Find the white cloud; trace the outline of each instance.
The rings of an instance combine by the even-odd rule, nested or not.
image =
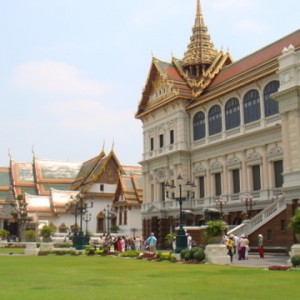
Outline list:
[[[19,65],[15,70],[12,81],[14,86],[23,90],[70,95],[100,96],[110,90],[110,85],[102,82],[88,79],[77,69],[73,66],[63,63],[52,61],[39,61],[37,62],[30,62]]]

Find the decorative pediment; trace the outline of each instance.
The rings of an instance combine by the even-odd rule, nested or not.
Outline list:
[[[283,149],[281,147],[275,146],[276,147],[272,147],[270,150],[269,148],[268,155],[270,157],[279,156],[283,155]]]
[[[159,92],[163,89],[166,88],[166,82],[165,78],[161,77],[163,76],[157,75],[157,76],[154,80],[150,81],[152,82],[152,93],[155,92]]]
[[[247,155],[247,161],[253,161],[260,160],[261,158],[261,156],[258,152],[254,151],[250,153]]]
[[[206,169],[203,165],[199,164],[196,164],[194,168],[194,173],[197,174],[205,174],[206,170]]]
[[[155,205],[152,205],[144,212],[147,213],[159,212],[159,210]]]
[[[238,168],[241,164],[241,162],[239,158],[235,156],[234,156],[230,158],[229,158],[227,162],[228,167],[229,169]]]
[[[98,219],[104,219],[105,217],[105,213],[102,211],[100,211],[97,216]]]
[[[250,153],[249,153],[246,158],[247,164],[251,166],[252,165],[262,164],[261,163],[262,158],[261,156],[258,152],[254,151]]]
[[[166,103],[174,100],[174,96],[180,96],[185,100],[190,100],[192,93],[190,88],[187,83],[181,75],[177,67],[173,62],[169,63],[165,62],[153,57],[152,62],[146,83],[142,94],[142,98],[139,103],[137,112],[135,117],[139,118],[143,115],[150,113],[158,107],[160,107],[161,103]]]
[[[215,161],[211,162],[210,166],[210,170],[213,172],[217,172],[222,170],[223,166],[218,160],[213,160]]]

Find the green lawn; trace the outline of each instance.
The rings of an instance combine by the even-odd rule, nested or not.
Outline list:
[[[24,254],[25,248],[0,248],[0,254]]]
[[[179,263],[142,261],[135,259],[94,256],[33,256],[11,256],[0,256],[0,300],[14,299],[30,300],[41,299],[45,300],[74,299],[111,299],[115,300],[122,299],[128,300],[135,299],[160,299],[164,300],[173,299],[262,299],[296,299],[299,292],[299,286],[300,272],[292,271],[269,271],[257,268],[252,268],[195,264],[191,265]]]

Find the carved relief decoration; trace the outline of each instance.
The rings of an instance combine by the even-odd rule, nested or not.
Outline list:
[[[204,166],[200,164],[196,164],[194,168],[194,173],[197,174],[204,174],[206,172],[206,168]]]
[[[279,156],[283,155],[283,149],[280,147],[276,146],[274,147],[270,149],[269,148],[268,155],[270,157]]]
[[[260,160],[261,158],[260,154],[255,151],[252,152],[247,155],[247,161],[251,161]]]
[[[234,156],[230,158],[229,158],[227,162],[228,166],[231,166],[240,165],[240,163],[241,163],[239,158],[235,156]]]
[[[215,160],[211,162],[210,166],[210,170],[213,171],[217,171],[221,170],[223,166],[222,165],[218,160]]]

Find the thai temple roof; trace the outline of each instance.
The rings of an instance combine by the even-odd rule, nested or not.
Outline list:
[[[195,21],[192,31],[192,35],[183,59],[173,57],[170,63],[162,61],[157,58],[153,58],[145,87],[143,91],[136,115],[137,119],[141,117],[145,114],[180,99],[186,101],[188,104],[206,91],[213,79],[217,77],[223,67],[231,64],[233,60],[228,52],[218,51],[215,49],[206,25],[205,24],[200,4],[200,0],[197,0],[197,7]]]
[[[0,204],[11,199],[12,199],[12,192],[10,188],[10,169],[8,168],[0,167]]]
[[[66,205],[69,200],[80,192],[86,193],[86,195],[101,200],[101,197],[113,199],[116,197],[115,192],[111,195],[106,193],[103,195],[88,191],[93,184],[102,182],[117,186],[122,182],[127,182],[121,190],[127,195],[128,200],[127,205],[132,205],[141,204],[142,199],[141,178],[141,167],[137,166],[125,166],[124,170],[112,149],[107,156],[102,150],[99,155],[82,163],[78,162],[60,161],[45,160],[34,157],[32,163],[15,162],[10,158],[10,167],[0,167],[0,204],[7,203],[7,204],[19,195],[24,194],[29,214],[37,214],[45,216],[52,216],[56,214],[66,213]],[[131,184],[127,183],[131,181]],[[3,207],[9,207],[4,205]]]
[[[172,57],[171,62],[167,63],[162,61],[157,58],[153,58],[148,76],[136,114],[136,118],[141,119],[146,115],[167,105],[179,100],[184,101],[187,109],[190,109],[198,105],[229,92],[239,86],[245,85],[259,78],[262,69],[266,75],[266,70],[273,74],[278,68],[278,62],[277,58],[281,55],[283,49],[292,45],[298,50],[300,46],[300,29],[236,62],[234,62],[229,52],[218,51],[215,49],[203,17],[200,0],[197,0],[197,5],[195,21],[192,31],[192,35],[186,51],[182,59]]]

